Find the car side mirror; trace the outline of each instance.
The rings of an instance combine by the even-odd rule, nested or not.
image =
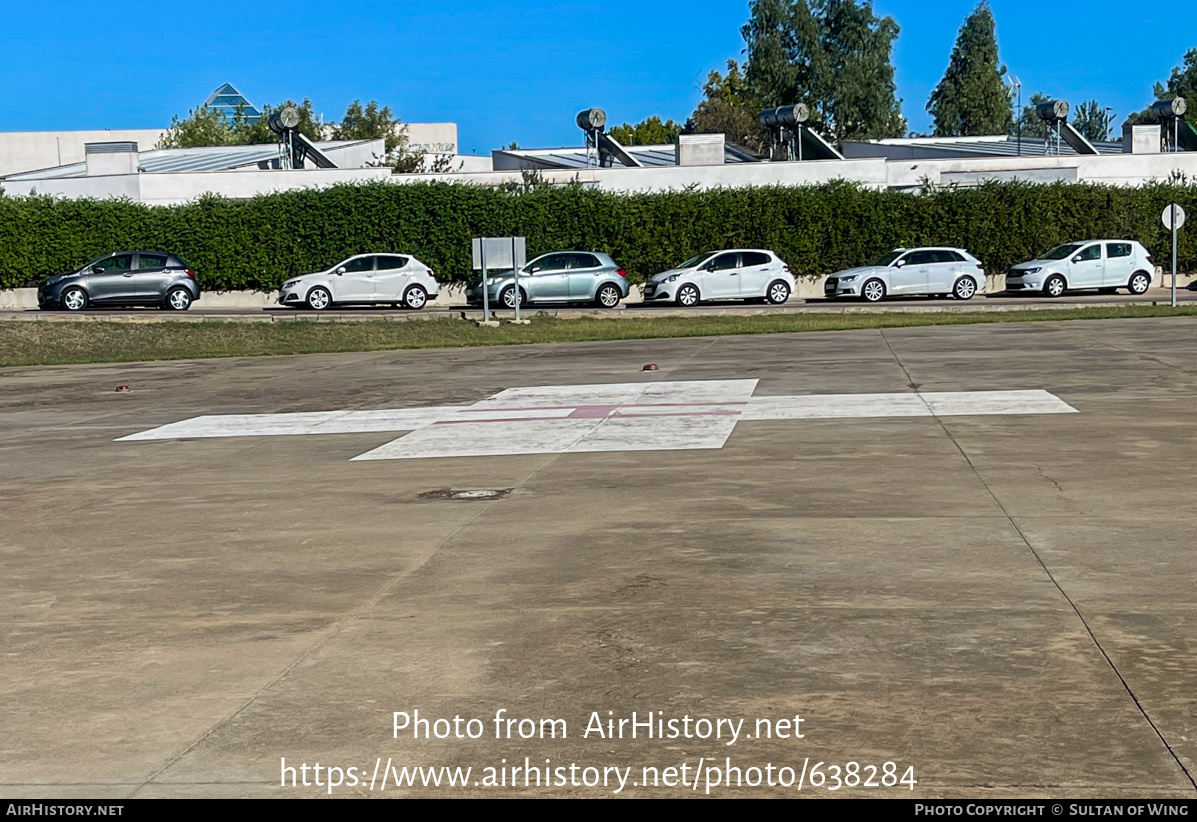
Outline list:
[[[906,259],[900,259],[894,262],[894,267],[900,268],[906,264]]]
[[[93,266],[91,270],[93,274],[102,274],[106,270],[101,266],[97,265]]]
[[[1075,264],[1080,262],[1082,258],[1078,255],[1076,256],[1075,256],[1071,259],[1071,263]]]
[[[343,265],[337,269],[335,273],[339,276],[345,273],[346,269]]]

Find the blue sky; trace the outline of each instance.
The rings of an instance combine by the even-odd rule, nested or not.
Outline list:
[[[407,122],[457,122],[461,151],[484,153],[513,141],[525,147],[576,145],[581,140],[572,115],[591,104],[606,108],[611,123],[634,122],[653,114],[682,121],[694,110],[707,72],[743,56],[740,28],[748,17],[748,0],[627,2],[490,2],[392,3],[367,0],[334,3],[209,0],[195,5],[127,0],[116,3],[1,0],[0,77],[4,88],[0,131],[158,127],[203,102],[216,86],[229,80],[257,105],[308,96],[327,119],[339,119],[350,101],[377,99]],[[1115,124],[1150,101],[1153,82],[1164,80],[1189,48],[1197,48],[1197,13],[1191,3],[1168,0],[1138,4],[1108,0],[992,0],[1002,61],[1022,80],[1024,101],[1036,90],[1077,103],[1093,98],[1115,110]],[[902,29],[893,54],[899,96],[911,130],[929,129],[926,100],[944,72],[958,29],[976,1],[877,0],[876,12],[894,17]]]

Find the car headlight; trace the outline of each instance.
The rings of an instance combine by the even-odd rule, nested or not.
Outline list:
[[[1037,267],[1025,269],[1020,272],[1023,274],[1034,274],[1039,272],[1042,268]]]
[[[668,282],[672,282],[676,280],[680,277],[680,274],[674,274],[670,276],[664,281]]]
[[[840,282],[850,282],[855,280],[858,275],[849,275],[838,278]]]

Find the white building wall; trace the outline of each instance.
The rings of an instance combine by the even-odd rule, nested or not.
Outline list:
[[[607,191],[636,192],[764,186],[800,186],[846,180],[874,189],[916,190],[925,185],[975,185],[986,180],[1072,181],[1118,185],[1141,185],[1153,180],[1165,181],[1177,173],[1197,181],[1197,151],[1169,154],[1038,157],[958,158],[946,160],[888,160],[881,158],[646,168],[596,168],[537,171],[537,176],[546,183],[563,185],[575,182]],[[186,203],[208,192],[232,198],[248,198],[259,194],[344,183],[379,181],[400,184],[435,181],[486,186],[525,183],[523,171],[464,171],[439,174],[393,175],[387,167],[358,169],[165,173],[51,179],[3,183],[7,194],[18,196],[35,192],[67,197],[124,197],[152,204]]]
[[[166,130],[160,129],[142,129],[138,130],[107,130],[24,132],[0,132],[0,177],[21,172],[50,168],[85,161],[84,147],[85,143],[125,141],[136,142],[141,150],[153,149]]]

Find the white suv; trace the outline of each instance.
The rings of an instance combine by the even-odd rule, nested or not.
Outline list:
[[[1118,288],[1126,288],[1130,293],[1138,295],[1145,293],[1151,286],[1154,269],[1147,251],[1139,242],[1124,240],[1091,240],[1060,245],[1035,260],[1019,264],[1011,268],[1006,277],[1006,291],[1040,291],[1050,297],[1059,297],[1067,290],[1094,288],[1111,294]]]
[[[861,298],[869,302],[877,302],[888,296],[921,295],[951,295],[960,300],[972,299],[984,281],[984,268],[980,261],[963,249],[944,247],[899,248],[889,252],[868,265],[839,272],[830,276],[824,283],[825,298]]]

